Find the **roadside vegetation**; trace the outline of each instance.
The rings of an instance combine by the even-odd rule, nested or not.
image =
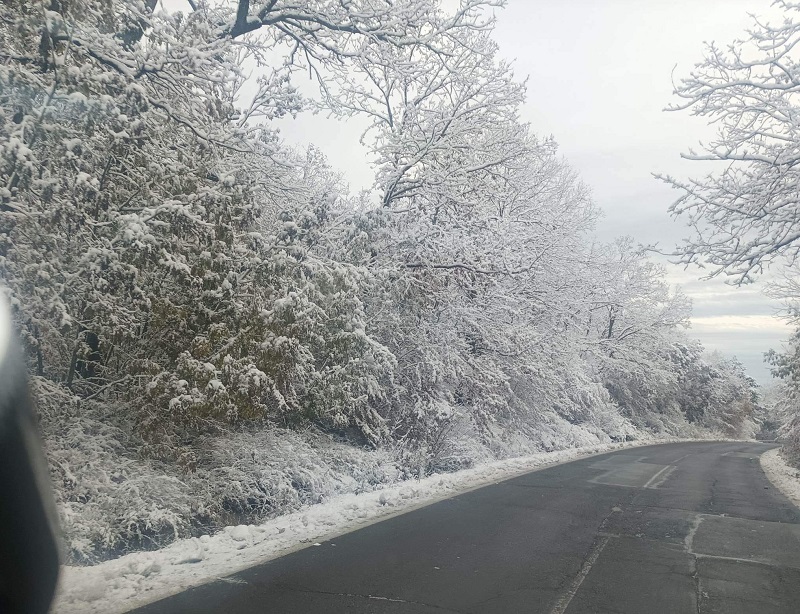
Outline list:
[[[605,245],[592,236],[599,210],[553,141],[519,119],[526,91],[492,41],[494,0],[464,0],[448,9],[433,0],[404,0],[396,3],[280,0],[177,3],[167,12],[153,0],[9,0],[0,7],[0,271],[26,352],[71,562],[88,563],[239,523],[253,522],[346,492],[360,492],[436,471],[453,471],[485,460],[649,436],[754,435],[755,386],[736,360],[709,354],[684,331],[691,305],[630,237]],[[294,149],[282,141],[277,121],[315,111],[340,119],[368,118],[363,148],[376,173],[372,189],[352,195],[336,170],[348,160],[326,159],[317,148]],[[719,238],[691,248],[746,282],[766,257],[740,239],[744,256],[726,260],[712,251]],[[797,245],[768,226],[763,236],[776,236],[774,252],[794,258]],[[708,217],[691,196],[706,187],[691,187],[676,211]],[[794,163],[776,165],[775,185],[789,184]],[[313,96],[297,88],[300,79],[315,84]],[[792,374],[790,356],[773,359]]]

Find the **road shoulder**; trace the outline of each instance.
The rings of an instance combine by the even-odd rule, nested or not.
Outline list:
[[[771,483],[785,495],[795,506],[800,507],[800,470],[787,465],[779,453],[780,448],[776,448],[763,453],[760,458],[760,462],[761,466]]]

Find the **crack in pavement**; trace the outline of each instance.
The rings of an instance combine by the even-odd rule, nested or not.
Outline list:
[[[690,558],[690,573],[694,582],[695,592],[695,596],[696,614],[701,614],[702,592],[700,576],[697,563],[698,559],[697,555],[693,551],[693,542],[700,525],[704,519],[704,514],[695,514],[692,524],[684,540],[684,549]]]
[[[551,609],[549,614],[563,614],[576,594],[581,585],[611,538],[603,531],[607,522],[612,515],[623,511],[620,503],[613,505],[609,512],[600,522],[595,533],[595,537],[589,550],[585,553],[578,573],[574,576],[567,589],[556,601]]]
[[[610,537],[601,536],[597,536],[594,541],[591,547],[585,556],[578,574],[574,577],[567,590],[556,602],[550,612],[550,614],[563,614],[567,608],[608,542],[610,541]]]
[[[716,494],[716,487],[718,482],[718,478],[714,478],[711,485],[710,490],[709,510],[713,512],[714,506],[714,502]]]

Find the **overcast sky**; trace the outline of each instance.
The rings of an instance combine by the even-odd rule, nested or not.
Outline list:
[[[554,135],[564,155],[592,188],[595,200],[606,213],[597,230],[603,240],[627,233],[643,244],[656,244],[668,251],[687,233],[681,221],[673,222],[666,211],[678,193],[652,177],[653,171],[682,177],[703,175],[710,170],[701,163],[681,160],[678,154],[713,134],[702,118],[695,118],[684,112],[663,112],[663,108],[678,99],[672,95],[673,84],[702,59],[704,41],[715,41],[722,45],[744,36],[753,19],[747,13],[774,19],[778,14],[768,0],[571,0],[511,0],[500,14],[496,36],[504,56],[516,59],[517,74],[530,80],[525,114],[537,133]],[[764,384],[771,378],[761,356],[770,348],[778,348],[789,332],[784,322],[773,316],[779,305],[763,296],[761,283],[741,289],[727,286],[721,280],[699,281],[704,271],[670,266],[670,281],[679,283],[694,303],[691,333],[708,347],[738,356],[753,377]]]
[[[652,177],[654,171],[683,177],[708,173],[703,163],[682,161],[679,153],[713,134],[703,119],[662,109],[674,101],[672,80],[685,76],[702,58],[704,40],[726,44],[743,36],[753,20],[747,15],[778,16],[770,0],[512,0],[499,13],[495,37],[505,58],[514,59],[518,79],[528,78],[528,97],[524,115],[538,135],[554,135],[565,158],[578,170],[605,214],[597,232],[604,241],[628,234],[641,243],[669,250],[687,233],[681,222],[673,222],[666,211],[678,193]],[[700,339],[708,349],[736,355],[761,384],[771,380],[762,354],[771,348],[779,348],[791,330],[774,315],[780,305],[762,296],[762,284],[741,288],[728,287],[721,280],[701,281],[702,270],[668,266],[669,281],[680,284],[695,306],[690,334]],[[372,175],[358,141],[362,125],[357,119],[342,123],[305,113],[299,120],[280,123],[283,134],[291,143],[315,143],[328,155],[334,166],[344,171],[354,190],[371,186]]]

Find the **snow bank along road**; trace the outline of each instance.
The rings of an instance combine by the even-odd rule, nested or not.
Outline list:
[[[248,613],[398,612],[443,613],[540,612],[550,614],[596,612],[633,613],[800,613],[800,511],[769,483],[759,464],[759,455],[774,446],[752,443],[680,443],[623,450],[541,470],[460,495],[310,547],[135,610],[139,614],[223,612],[227,614]]]

